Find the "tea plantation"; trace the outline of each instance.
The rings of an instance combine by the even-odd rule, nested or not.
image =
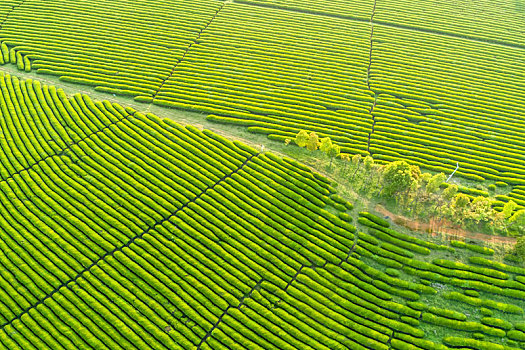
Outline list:
[[[4,17],[0,27],[1,63],[13,63],[23,70],[59,76],[62,80],[95,86],[95,90],[133,96],[138,101],[205,113],[210,120],[245,125],[252,132],[268,134],[270,138],[282,140],[304,129],[335,139],[346,153],[370,154],[379,160],[407,159],[430,170],[451,172],[460,161],[459,174],[469,179],[499,181],[518,186],[511,196],[523,205],[525,180],[522,137],[524,109],[525,66],[524,55],[525,5],[518,1],[474,1],[457,3],[447,0],[419,2],[415,8],[405,1],[379,0],[340,1],[262,0],[219,1],[215,0],[114,1],[106,2],[61,0],[11,0],[0,6],[0,15]]]
[[[371,155],[379,164],[402,159],[428,170],[450,173],[461,163],[457,176],[470,181],[486,181],[513,188],[497,197],[496,207],[511,199],[525,207],[525,5],[522,1],[380,0],[227,0],[2,0],[0,8],[0,348],[7,349],[444,349],[525,350],[525,266],[502,258],[502,252],[470,241],[438,240],[393,224],[390,220],[354,208],[332,180],[296,160],[229,139],[211,131],[145,112],[153,105],[199,114],[227,130],[237,124],[280,143],[305,130],[329,137],[347,154]],[[123,102],[98,101],[82,93],[71,93],[28,77],[33,73],[86,89]],[[20,77],[1,70],[16,66]]]
[[[525,268],[491,260],[492,249],[455,243],[458,248],[436,244],[393,230],[386,221],[365,212],[357,215],[350,204],[335,193],[328,180],[291,160],[260,152],[238,142],[233,143],[217,135],[106,102],[95,102],[85,95],[66,96],[62,90],[4,75],[0,81],[2,124],[0,200],[1,211],[0,342],[5,349],[51,348],[174,348],[436,349],[463,346],[479,349],[510,349],[525,341],[525,324],[521,323],[525,297]]]

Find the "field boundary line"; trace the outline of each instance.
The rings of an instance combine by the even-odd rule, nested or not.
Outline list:
[[[354,241],[350,249],[346,258],[340,262],[337,266],[341,267],[343,263],[348,263],[348,260],[354,252],[356,248],[359,238],[359,232],[358,229],[355,233]]]
[[[164,85],[173,75],[175,71],[179,64],[183,61],[193,45],[197,44],[203,32],[207,30],[207,29],[215,19],[224,7],[226,3],[224,1],[216,11],[212,18],[205,24],[204,28],[200,29],[198,34],[196,38],[191,41],[189,45],[185,50],[182,56],[173,66],[171,71],[167,77],[162,81],[159,87],[152,96],[152,99],[150,103],[153,103]]]
[[[239,305],[235,306],[236,307],[229,305],[228,306],[219,317],[216,323],[214,323],[212,327],[203,337],[197,346],[197,350],[199,350],[204,342],[210,337],[213,331],[217,328],[219,324],[226,315],[230,309],[234,308],[239,309],[243,306],[246,299],[251,297],[252,293],[258,288],[259,288],[264,280],[264,278],[263,278],[254,285],[248,293],[243,296],[240,300],[240,301]]]
[[[449,37],[467,40],[475,42],[507,47],[517,49],[525,49],[525,44],[519,44],[511,43],[499,40],[481,38],[473,36],[444,31],[429,29],[420,27],[401,24],[384,21],[375,21],[375,25],[395,28],[415,31]],[[286,7],[275,4],[254,3],[246,0],[234,0],[234,3],[257,7],[273,9],[307,14],[333,18],[368,23],[369,19],[360,17],[338,14],[333,14],[324,12],[298,8]]]
[[[105,253],[89,265],[79,272],[77,274],[74,278],[72,278],[67,281],[62,283],[44,297],[34,304],[23,310],[19,315],[0,325],[0,331],[17,320],[22,319],[20,318],[52,297],[63,288],[71,288],[70,284],[76,283],[79,278],[109,256],[114,256],[115,253],[120,252],[125,248],[128,247],[138,239],[142,239],[145,234],[147,234],[156,227],[167,221],[174,216],[180,211],[184,210],[189,204],[193,203],[204,195],[210,190],[211,190],[237,173],[253,158],[261,154],[259,152],[246,158],[244,162],[241,165],[231,172],[225,175],[215,183],[205,188],[201,193],[182,205],[182,206],[165,218],[155,223],[142,232],[129,239],[128,242]]]
[[[367,68],[367,73],[366,82],[368,90],[374,94],[374,100],[371,106],[369,113],[372,118],[372,124],[370,132],[368,135],[367,144],[367,151],[370,155],[372,154],[370,151],[371,137],[375,130],[376,121],[375,117],[373,113],[377,102],[377,95],[372,89],[370,85],[371,71],[372,61],[373,45],[374,23],[374,19],[376,8],[377,0],[374,0],[373,8],[372,11],[369,22],[370,24],[370,34],[369,41],[370,39],[369,58],[369,62]]]

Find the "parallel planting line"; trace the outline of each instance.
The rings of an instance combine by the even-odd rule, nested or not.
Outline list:
[[[124,248],[128,247],[138,239],[142,239],[144,235],[148,233],[157,226],[161,225],[179,212],[183,210],[191,203],[193,203],[207,193],[207,191],[213,189],[224,181],[240,171],[252,158],[256,157],[261,153],[256,153],[256,154],[249,156],[239,167],[228,174],[224,175],[223,177],[213,184],[204,189],[199,195],[185,203],[182,206],[167,217],[157,222],[141,233],[136,235],[130,239],[127,243],[108,252],[107,252],[81,271],[73,278],[61,284],[43,298],[33,305],[23,310],[20,314],[8,321],[0,325],[0,331],[4,330],[5,327],[12,324],[15,320],[19,320],[23,316],[49,299],[61,289],[65,287],[67,288],[71,288],[71,283],[75,283],[85,273],[109,256],[113,256],[116,252],[121,252]],[[242,302],[245,301],[243,297]],[[263,281],[261,280],[258,285]]]
[[[249,292],[242,297],[238,306],[234,307],[230,305],[226,308],[217,321],[212,327],[204,336],[199,343],[196,349],[200,349],[202,345],[211,335],[213,331],[217,328],[219,324],[226,315],[231,308],[233,308],[240,309],[244,304],[245,299],[249,298],[256,289],[259,288],[264,279],[261,279]]]
[[[525,44],[521,44],[509,43],[504,41],[498,40],[481,38],[469,35],[465,35],[451,32],[437,30],[414,26],[388,22],[384,21],[376,21],[374,25],[380,25],[382,26],[415,31],[449,37],[467,40],[482,43],[508,47],[510,48],[525,49]],[[318,11],[299,8],[288,7],[275,4],[252,3],[252,2],[244,0],[234,0],[235,3],[253,6],[280,10],[315,15],[329,17],[339,19],[356,21],[365,23],[369,22],[369,19],[361,17],[331,13],[327,13],[322,11]]]
[[[369,22],[370,24],[370,37],[369,62],[367,68],[367,77],[366,81],[367,85],[369,91],[374,93],[374,100],[369,112],[372,118],[372,125],[370,133],[368,134],[367,147],[367,152],[371,155],[370,149],[371,137],[374,132],[376,121],[373,113],[377,102],[377,94],[372,90],[370,85],[371,71],[372,59],[373,41],[374,23],[373,21],[375,13],[377,0],[374,0],[374,3],[372,11]]]
[[[113,122],[98,130],[93,132],[82,138],[70,144],[62,149],[58,152],[53,154],[48,155],[42,158],[29,166],[15,172],[4,179],[0,179],[0,183],[4,182],[25,171],[29,171],[34,167],[39,164],[46,161],[46,160],[55,156],[61,156],[65,151],[69,150],[73,146],[77,145],[95,135],[122,121],[127,118],[135,115],[136,111],[132,114],[129,114]]]
[[[197,37],[192,41],[186,49],[182,56],[180,60],[175,63],[170,73],[161,83],[157,91],[153,94],[151,102],[152,104],[164,85],[173,75],[175,71],[179,64],[183,61],[193,45],[197,44],[203,32],[208,28],[218,15],[225,5],[224,1],[219,8],[210,20],[205,24],[204,28],[199,30]]]

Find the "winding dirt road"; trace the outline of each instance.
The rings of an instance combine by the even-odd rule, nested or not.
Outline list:
[[[433,236],[446,235],[448,239],[456,239],[461,238],[477,240],[499,245],[514,245],[516,242],[516,238],[512,237],[500,236],[468,231],[457,226],[447,221],[441,222],[437,225],[436,221],[423,222],[408,218],[404,216],[393,213],[381,205],[377,205],[374,210],[382,215],[390,217],[392,221],[398,225],[408,228],[411,230],[427,233]],[[439,232],[435,231],[435,227],[439,227]]]

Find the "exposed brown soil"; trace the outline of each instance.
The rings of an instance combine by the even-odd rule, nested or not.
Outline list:
[[[414,231],[423,232],[433,236],[446,235],[448,239],[456,239],[461,238],[477,240],[500,245],[514,245],[517,238],[493,235],[476,232],[466,230],[451,222],[446,220],[439,221],[435,220],[431,220],[428,222],[423,222],[400,215],[394,214],[381,205],[377,205],[374,210],[383,215],[391,218],[394,223]]]

